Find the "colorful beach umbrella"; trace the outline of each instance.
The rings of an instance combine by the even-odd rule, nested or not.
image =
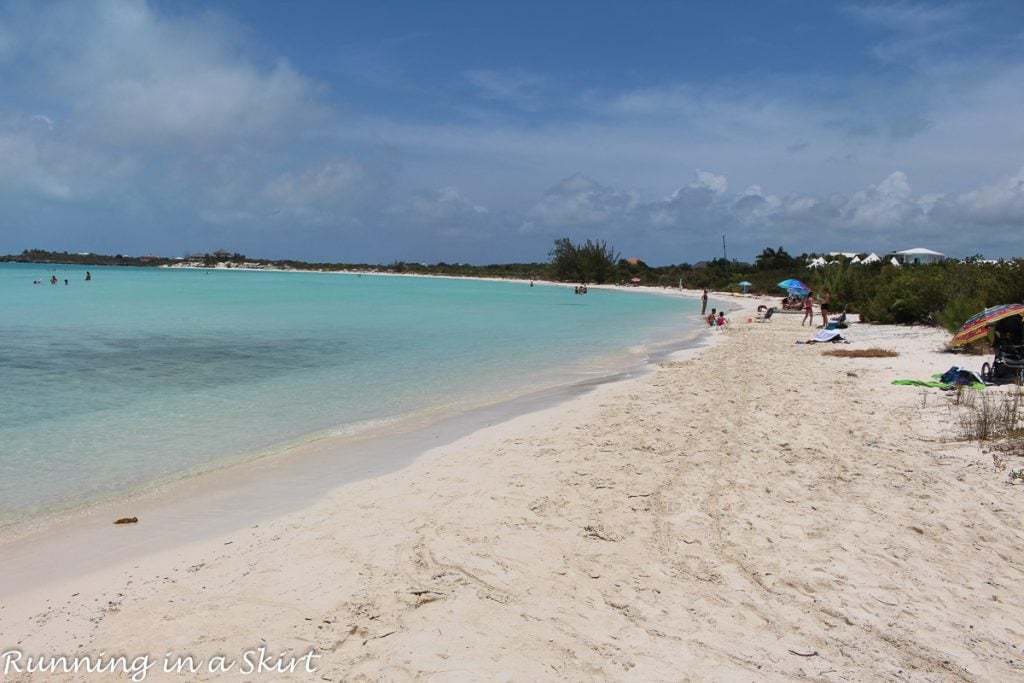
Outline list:
[[[752,285],[753,284],[748,281],[742,281],[737,284],[746,291],[746,289],[752,286]]]
[[[950,342],[951,346],[965,345],[985,337],[989,326],[1002,319],[1015,315],[1024,315],[1024,304],[1015,303],[996,306],[987,309],[973,316],[966,321]]]
[[[797,279],[789,279],[776,283],[779,287],[791,292],[795,292],[806,293],[811,291],[809,287]]]

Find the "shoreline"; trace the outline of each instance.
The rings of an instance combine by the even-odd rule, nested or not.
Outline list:
[[[850,679],[1009,680],[1024,676],[1019,640],[1024,631],[1024,596],[1016,589],[1024,562],[1024,487],[1008,485],[1005,468],[1019,469],[1024,458],[1007,456],[1001,471],[992,453],[957,438],[957,404],[938,390],[892,386],[897,377],[925,379],[951,362],[939,349],[949,336],[935,329],[852,325],[849,348],[892,348],[894,358],[841,358],[824,355],[833,345],[795,345],[811,336],[792,316],[748,324],[756,299],[723,331],[703,334],[717,343],[654,363],[649,373],[597,387],[560,403],[490,424],[426,452],[399,470],[334,489],[301,510],[13,596],[0,608],[0,646],[35,655],[67,652],[188,653],[205,662],[217,654],[235,658],[261,643],[277,654],[318,654],[316,675],[333,679],[500,678],[555,680],[577,677],[641,681],[678,679],[680,672],[726,679]],[[149,534],[143,525],[118,532]]]
[[[651,342],[645,357],[607,368],[598,375],[473,404],[467,407],[419,413],[352,434],[312,433],[273,448],[265,455],[235,459],[213,468],[186,474],[44,516],[37,520],[7,528],[0,543],[0,594],[34,589],[40,585],[103,569],[105,556],[140,557],[165,549],[168,544],[182,546],[301,510],[330,491],[406,468],[429,449],[451,443],[486,427],[567,402],[602,385],[624,381],[646,374],[660,359],[696,351],[712,342],[699,324],[686,336],[670,342]],[[152,541],[139,543],[125,529],[111,527],[112,520],[136,516],[152,533]],[[187,527],[201,520],[201,526]]]
[[[355,424],[355,434],[349,434],[348,424],[342,435],[336,434],[339,425],[331,425],[315,431],[290,436],[285,440],[265,444],[249,451],[218,459],[214,464],[197,466],[190,470],[146,481],[127,489],[100,492],[90,499],[76,500],[70,505],[55,502],[54,507],[34,509],[27,507],[16,510],[4,518],[4,525],[0,533],[0,548],[41,531],[54,524],[73,522],[83,515],[91,515],[94,510],[110,509],[123,502],[130,503],[139,498],[156,495],[168,487],[180,488],[208,474],[241,466],[268,458],[290,457],[289,453],[317,448],[316,444],[325,440],[342,444],[350,438],[357,441],[386,434],[397,429],[403,432],[420,427],[427,423],[450,419],[454,413],[488,406],[507,397],[507,391],[480,392],[458,405],[439,406]],[[544,377],[530,386],[517,387],[514,396],[535,392],[538,387],[556,388],[594,376],[592,370],[599,376],[618,374],[635,363],[637,354],[626,349],[642,349],[641,344],[594,358],[597,365],[588,369],[581,365],[578,372],[561,376],[554,370],[545,369]],[[659,342],[655,340],[642,345],[655,350]],[[639,292],[651,294],[662,292],[653,290]],[[115,518],[130,515],[114,514]],[[307,272],[283,270],[279,272]],[[424,277],[416,274],[407,277]]]

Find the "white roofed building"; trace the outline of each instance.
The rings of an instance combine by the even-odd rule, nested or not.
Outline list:
[[[920,247],[894,252],[888,255],[903,265],[936,263],[946,258],[944,254],[925,248]]]

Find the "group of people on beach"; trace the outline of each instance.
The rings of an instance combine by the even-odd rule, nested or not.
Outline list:
[[[724,311],[718,311],[714,307],[705,319],[708,326],[713,328],[718,327],[724,327],[727,323],[727,319],[725,318]],[[701,298],[701,315],[704,317],[708,300],[708,290],[704,288]]]
[[[717,311],[716,308],[712,308],[710,314],[707,315],[706,320],[707,325],[712,328],[719,327],[724,327],[727,323],[727,319],[725,318],[724,311]]]
[[[804,319],[800,323],[800,327],[807,325],[814,326],[814,292],[808,292],[800,303],[796,303],[796,296],[788,296],[782,300],[783,307],[793,307],[800,306],[804,312]],[[831,302],[831,292],[826,288],[818,303],[818,308],[821,312],[821,323],[818,327],[823,328],[828,326],[828,314]],[[725,318],[725,311],[712,308],[705,320],[709,328],[720,328],[728,323]],[[708,290],[706,289],[700,296],[700,314],[703,315],[708,305]],[[789,301],[795,301],[793,306],[784,306]]]
[[[804,299],[803,304],[804,317],[801,323],[802,327],[805,323],[813,327],[814,323],[814,317],[813,308],[815,301],[813,291],[809,291]],[[822,318],[822,323],[819,327],[825,328],[828,324],[828,318],[830,307],[831,294],[828,288],[826,288],[819,304],[819,308]]]

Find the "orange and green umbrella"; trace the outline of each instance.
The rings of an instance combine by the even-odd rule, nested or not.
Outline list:
[[[979,340],[987,335],[989,327],[999,320],[1015,315],[1024,315],[1024,304],[1015,303],[996,306],[987,309],[973,316],[966,321],[950,342],[950,346],[964,345]]]

